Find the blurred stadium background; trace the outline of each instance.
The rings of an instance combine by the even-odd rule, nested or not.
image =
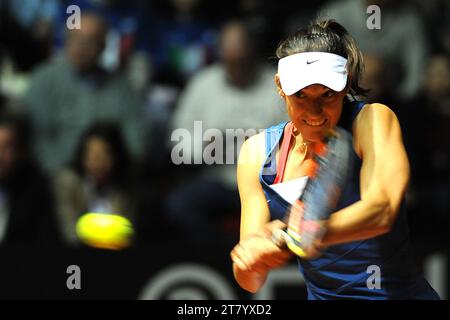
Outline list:
[[[306,293],[295,263],[273,272],[263,290],[255,296],[242,291],[233,280],[229,252],[237,241],[239,230],[239,202],[234,175],[235,165],[174,164],[171,157],[173,129],[184,127],[192,131],[193,120],[203,120],[204,129],[262,129],[286,117],[272,81],[275,66],[274,51],[279,41],[320,14],[340,21],[356,39],[365,55],[366,69],[364,85],[371,90],[366,100],[387,103],[397,114],[401,123],[412,172],[406,203],[417,265],[443,298],[448,299],[449,278],[450,154],[450,2],[445,0],[409,1],[369,0],[274,1],[252,0],[209,1],[205,0],[0,0],[0,299],[305,299]],[[124,217],[133,224],[133,232],[125,232],[130,244],[124,247],[98,248],[80,238],[76,226],[80,217],[87,212],[114,213]],[[68,290],[68,266],[79,265],[81,272],[81,289]],[[369,29],[366,21],[373,13],[365,11],[369,5],[379,5],[381,29]],[[81,29],[69,29],[76,25],[77,7],[82,12]]]

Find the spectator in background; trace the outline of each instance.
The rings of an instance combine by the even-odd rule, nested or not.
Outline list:
[[[132,188],[132,168],[126,145],[118,127],[112,123],[99,123],[93,125],[85,132],[80,141],[72,162],[57,173],[54,182],[54,192],[56,197],[57,215],[64,241],[68,245],[73,246],[79,243],[76,233],[76,224],[80,216],[88,212],[120,214],[134,221],[134,204]]]
[[[216,43],[217,33],[214,23],[205,17],[204,10],[211,9],[206,6],[207,2],[202,0],[158,0],[152,2],[149,9],[150,12],[146,38],[152,62],[152,74],[151,85],[146,88],[146,98],[145,113],[147,120],[151,122],[151,148],[145,148],[149,151],[145,156],[145,167],[161,167],[166,161],[167,147],[165,138],[169,129],[168,125],[170,117],[173,112],[180,94],[189,78],[216,59]],[[139,63],[131,63],[133,72],[131,78],[138,78],[141,74]],[[209,5],[217,8],[217,4],[210,1]],[[214,19],[221,19],[215,15]]]
[[[65,6],[75,5],[80,8],[81,12],[94,12],[103,17],[109,26],[105,42],[105,47],[99,59],[99,63],[102,67],[111,72],[122,70],[128,77],[132,86],[138,90],[145,90],[151,77],[152,69],[152,64],[150,54],[150,47],[155,37],[151,28],[153,18],[149,2],[145,1],[137,0],[120,1],[116,0],[64,0]],[[55,47],[59,48],[63,46],[63,40],[65,36],[65,27],[68,16],[64,9],[59,16],[58,23],[60,27],[56,35]]]
[[[410,100],[418,94],[423,82],[423,77],[425,70],[429,47],[422,19],[419,13],[405,1],[381,0],[334,0],[320,10],[320,14],[325,17],[334,19],[341,23],[354,37],[362,52],[378,55],[387,63],[387,68],[394,72],[390,78],[389,86],[395,96],[404,101]],[[371,14],[366,12],[369,5],[379,5],[380,12],[381,29],[368,29],[367,21]]]
[[[140,156],[142,142],[145,135],[140,116],[142,105],[141,97],[129,86],[125,77],[121,73],[115,74],[109,73],[99,66],[98,59],[104,47],[106,34],[108,29],[106,24],[100,16],[90,13],[83,13],[81,19],[81,29],[68,30],[66,42],[65,53],[61,58],[40,67],[34,72],[30,86],[24,98],[25,112],[30,116],[36,141],[35,146],[39,161],[46,170],[52,173],[68,161],[82,133],[94,122],[100,120],[116,121],[124,132],[127,143],[130,147],[134,157]]]
[[[203,131],[212,128],[222,131],[227,150],[236,150],[236,140],[225,138],[225,129],[257,130],[287,117],[281,107],[281,101],[277,93],[273,80],[274,70],[259,60],[257,43],[252,42],[258,38],[249,32],[248,26],[243,21],[233,21],[226,24],[221,33],[220,50],[220,62],[203,70],[191,79],[181,97],[172,119],[172,129],[185,128],[191,132],[192,141],[182,141],[184,150],[190,153],[191,145],[202,144],[202,136],[194,136],[194,121],[202,121]],[[231,216],[237,223],[239,219],[239,199],[237,189],[235,160],[233,164],[215,164],[201,167],[192,179],[184,181],[172,191],[167,200],[166,211],[168,218],[194,241],[199,244],[206,244],[213,239],[227,239],[220,220],[225,216]],[[202,157],[202,148],[198,155],[192,154],[192,158]],[[237,239],[238,233],[236,229],[236,234],[232,234],[233,240]]]
[[[154,81],[172,85],[182,90],[191,76],[215,60],[216,56],[214,50],[217,36],[216,29],[203,18],[199,12],[204,1],[200,0],[171,0],[169,1],[155,1],[153,6],[155,19],[153,33],[155,36],[151,50],[155,70]]]
[[[22,244],[31,245],[54,244],[59,239],[54,218],[52,198],[48,181],[28,153],[29,141],[28,127],[25,120],[16,116],[2,112],[0,116],[0,245],[11,245]]]

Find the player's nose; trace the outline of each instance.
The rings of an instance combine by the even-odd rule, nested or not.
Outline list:
[[[323,112],[323,108],[322,104],[318,101],[311,102],[313,103],[308,104],[306,112],[307,111],[310,115],[315,116],[320,116]]]

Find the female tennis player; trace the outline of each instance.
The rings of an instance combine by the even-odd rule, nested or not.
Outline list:
[[[314,147],[323,141],[329,131],[337,126],[349,132],[352,138],[351,159],[353,166],[335,209],[325,223],[323,236],[304,249],[305,255],[297,259],[305,280],[309,299],[440,299],[437,294],[415,268],[409,241],[404,202],[410,171],[398,119],[389,107],[379,103],[367,104],[359,100],[366,91],[359,86],[363,68],[362,55],[354,40],[340,24],[332,20],[316,21],[283,41],[277,49],[278,69],[275,79],[280,94],[285,102],[290,122],[278,124],[248,139],[241,148],[237,172],[241,206],[241,223],[240,240],[231,253],[235,278],[241,287],[250,292],[259,291],[271,269],[284,265],[293,256],[290,251],[276,244],[271,237],[274,231],[286,227],[283,218],[295,200],[299,198],[314,164]],[[282,156],[281,145],[287,145],[286,156]]]

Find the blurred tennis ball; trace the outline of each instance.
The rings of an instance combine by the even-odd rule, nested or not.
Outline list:
[[[126,248],[131,244],[134,233],[133,225],[128,219],[120,215],[104,213],[86,213],[78,219],[76,226],[76,231],[77,235],[82,242],[90,246],[103,249],[120,250]]]

